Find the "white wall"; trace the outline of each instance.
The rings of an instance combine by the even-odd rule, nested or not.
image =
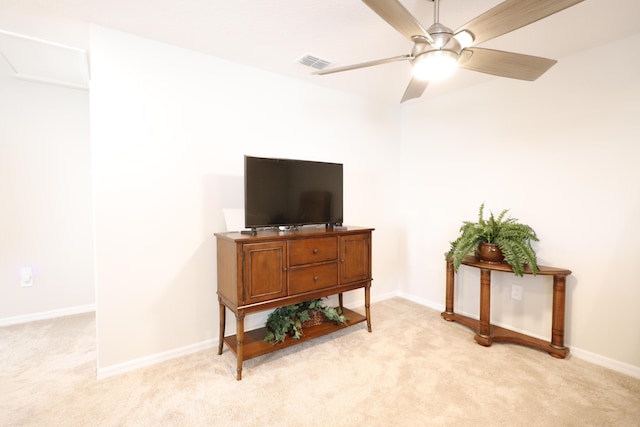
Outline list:
[[[91,197],[88,92],[84,91],[0,77],[0,198],[2,202],[0,214],[0,324],[8,324],[92,309],[94,302],[92,217]],[[33,287],[20,287],[20,270],[25,265],[33,268]]]
[[[640,374],[640,278],[634,267],[640,253],[635,241],[640,238],[640,144],[640,57],[629,53],[640,51],[640,34],[630,38],[563,59],[538,81],[531,83],[499,79],[446,96],[407,105],[403,111],[402,164],[407,233],[408,278],[402,291],[435,306],[444,306],[445,253],[464,220],[475,220],[482,201],[495,213],[509,207],[511,215],[535,228],[541,240],[536,246],[540,264],[569,268],[574,272],[568,279],[566,330],[565,342],[578,354]],[[510,300],[510,276],[497,274],[494,278],[492,312],[493,320],[539,336],[550,337],[551,279],[527,277],[514,282],[524,286],[524,298],[521,302]],[[478,315],[478,272],[464,266],[458,278],[456,310]]]
[[[225,231],[222,208],[242,208],[243,154],[343,162],[345,170],[345,224],[374,226],[374,298],[397,290],[396,256],[399,246],[388,204],[398,180],[396,161],[400,116],[362,100],[200,54],[94,26],[91,39],[92,78],[91,87],[91,129],[95,210],[98,337],[98,375],[106,375],[155,357],[208,345],[217,338],[218,314],[214,232]]]

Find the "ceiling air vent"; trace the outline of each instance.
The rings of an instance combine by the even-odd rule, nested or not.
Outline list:
[[[299,63],[313,68],[315,69],[322,70],[326,68],[332,64],[328,61],[308,54],[298,59]]]
[[[0,76],[4,74],[14,78],[64,86],[77,89],[88,90],[90,78],[88,55],[87,50],[59,44],[23,35],[0,30]]]

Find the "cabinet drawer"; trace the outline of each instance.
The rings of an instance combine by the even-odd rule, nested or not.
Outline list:
[[[289,266],[293,266],[307,264],[329,261],[337,259],[337,253],[338,249],[337,238],[333,237],[326,237],[324,238],[305,239],[293,240],[289,242]]]
[[[325,264],[292,269],[289,272],[289,295],[291,295],[325,288],[337,285],[338,281],[338,266],[336,262]]]

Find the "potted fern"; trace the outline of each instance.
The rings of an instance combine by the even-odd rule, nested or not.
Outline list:
[[[334,307],[329,307],[324,305],[321,298],[308,301],[278,308],[269,314],[266,325],[268,331],[263,341],[267,343],[273,342],[275,344],[282,342],[289,336],[295,339],[299,339],[304,335],[303,328],[308,324],[320,323],[324,319],[336,322],[338,324],[344,324],[349,320]],[[313,320],[318,316],[320,320]]]
[[[516,275],[523,276],[524,268],[527,264],[534,275],[538,272],[537,258],[534,250],[531,245],[531,241],[539,241],[535,231],[528,225],[519,223],[517,219],[506,216],[509,209],[503,210],[496,218],[492,212],[488,219],[484,219],[484,202],[480,207],[477,222],[464,221],[460,229],[460,235],[455,241],[451,242],[450,250],[446,253],[446,259],[452,261],[455,272],[468,254],[475,253],[480,259],[492,262],[502,262],[501,258],[510,265]],[[488,254],[489,259],[484,258],[484,254]],[[491,259],[491,255],[498,256]]]

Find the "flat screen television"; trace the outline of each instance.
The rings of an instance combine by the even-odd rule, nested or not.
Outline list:
[[[272,227],[291,227],[314,224],[341,225],[343,221],[343,165],[338,163],[245,156],[244,175],[245,227],[253,229]]]

